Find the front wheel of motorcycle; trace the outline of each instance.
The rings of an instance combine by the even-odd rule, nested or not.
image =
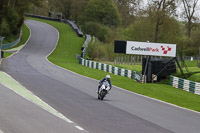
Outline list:
[[[105,97],[101,97],[100,100],[103,100],[104,98]]]
[[[100,100],[103,100],[106,94],[106,92],[105,91],[101,91],[101,92],[100,96],[101,94]]]

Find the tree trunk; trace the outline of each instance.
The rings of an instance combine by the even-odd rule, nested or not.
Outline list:
[[[159,19],[158,19],[156,24],[155,35],[154,41],[155,43],[158,42],[159,38]]]
[[[189,39],[191,35],[192,23],[190,19],[188,22],[187,31],[187,35]]]

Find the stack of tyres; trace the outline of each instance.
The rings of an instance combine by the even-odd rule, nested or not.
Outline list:
[[[176,66],[175,61],[173,61],[169,64],[168,65],[166,64],[171,60],[169,59],[152,58],[149,58],[151,59],[147,62],[149,62],[147,66],[146,72],[145,76],[146,74],[147,83],[151,83],[152,81],[152,74],[156,75],[157,75],[157,82],[158,80],[158,82],[162,80],[163,79],[165,79],[170,75],[174,73],[176,73]],[[142,65],[142,74],[144,75],[145,68],[146,64],[147,58],[143,58]],[[160,73],[159,72],[163,69],[166,65],[168,66]],[[158,75],[156,74],[158,74],[158,73],[160,74]]]

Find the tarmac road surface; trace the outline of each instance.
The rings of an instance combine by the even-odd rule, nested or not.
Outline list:
[[[52,133],[58,133],[69,132],[82,133],[86,133],[86,131],[81,131],[74,127],[73,124],[70,124],[65,121],[64,120],[57,117],[46,111],[35,104],[25,99],[9,89],[4,86],[0,84],[0,133]]]
[[[47,61],[46,57],[56,46],[58,36],[58,32],[50,25],[31,20],[26,21],[26,23],[31,30],[31,37],[26,46],[18,53],[10,58],[2,60],[2,70],[10,75],[28,89],[47,103],[67,117],[91,133],[170,133],[174,132],[179,133],[196,133],[200,132],[200,114],[180,108],[145,97],[114,87],[108,96],[102,101],[97,100],[96,90],[98,85],[98,81],[82,76],[56,66]]]

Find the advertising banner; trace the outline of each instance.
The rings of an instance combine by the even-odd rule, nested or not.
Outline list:
[[[139,42],[129,41],[127,41],[126,44],[126,54],[144,55],[163,56],[172,57],[176,57],[176,44],[172,44],[156,43]]]

